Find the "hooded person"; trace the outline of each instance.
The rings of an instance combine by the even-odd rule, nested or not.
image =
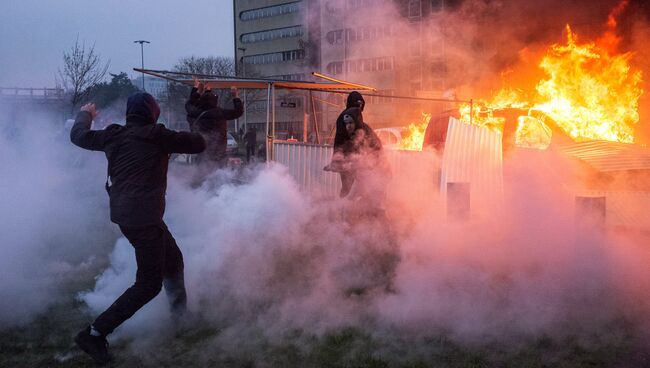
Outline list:
[[[202,91],[202,86],[192,88],[185,106],[187,114],[187,120],[190,126],[190,131],[200,133],[205,138],[207,147],[204,153],[198,156],[199,163],[206,165],[212,168],[225,166],[227,159],[227,121],[239,118],[243,113],[243,103],[238,97],[236,88],[231,89],[233,96],[233,109],[220,108],[218,105],[218,96],[214,94],[211,90]]]
[[[77,115],[70,133],[71,142],[84,149],[104,152],[108,161],[106,188],[110,201],[110,220],[119,225],[121,231],[134,248],[137,265],[136,282],[89,326],[78,333],[75,340],[78,346],[97,361],[103,363],[109,360],[106,336],[157,295],[164,285],[174,316],[180,317],[186,309],[186,295],[184,283],[184,267],[182,254],[176,242],[163,220],[169,156],[173,153],[201,153],[206,147],[204,138],[196,133],[173,131],[156,122],[161,111],[155,99],[149,93],[136,93],[128,98],[125,125],[111,124],[103,130],[90,130],[91,124],[97,115],[94,104],[85,104]]]
[[[375,221],[378,230],[383,232],[380,242],[362,242],[358,244],[358,254],[347,261],[349,272],[340,272],[336,281],[342,286],[346,295],[362,295],[375,290],[394,291],[393,282],[400,257],[396,239],[383,207],[386,188],[391,175],[390,169],[384,154],[381,142],[370,126],[364,123],[360,106],[348,108],[342,112],[337,121],[337,131],[332,162],[324,169],[340,173],[342,184],[341,197],[353,198],[355,205],[348,207],[348,217],[356,223],[366,220]]]
[[[360,93],[356,91],[353,91],[348,95],[346,103],[346,108],[356,107],[360,108],[361,112],[363,112],[365,105],[365,101]]]
[[[360,107],[351,107],[343,111],[339,116],[336,123],[336,134],[334,144],[334,153],[330,165],[326,166],[324,170],[339,172],[342,184],[340,197],[345,197],[349,195],[355,182],[357,183],[356,197],[362,197],[379,207],[383,199],[386,183],[390,176],[390,170],[384,156],[381,141],[369,125],[364,122]]]

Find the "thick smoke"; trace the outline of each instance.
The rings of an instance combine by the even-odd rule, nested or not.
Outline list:
[[[37,313],[45,311],[51,305],[71,297],[69,290],[71,282],[105,262],[102,250],[114,241],[114,231],[107,219],[108,210],[104,194],[97,190],[102,184],[105,167],[101,157],[85,154],[71,145],[63,122],[36,106],[24,104],[12,108],[20,112],[20,121],[3,120],[0,129],[0,238],[0,276],[3,281],[0,290],[0,326],[19,325],[30,321]],[[0,117],[11,116],[2,111]]]
[[[423,196],[418,184],[405,175],[392,179],[385,218],[357,216],[364,204],[347,200],[315,199],[301,192],[282,166],[273,165],[248,172],[249,180],[242,184],[227,172],[216,173],[211,184],[195,190],[185,184],[186,171],[177,171],[169,186],[167,222],[185,255],[186,278],[191,308],[206,325],[221,331],[209,346],[229,353],[247,351],[261,353],[264,344],[281,343],[292,336],[318,336],[344,327],[357,327],[395,344],[397,335],[409,344],[417,342],[419,337],[443,336],[464,344],[495,342],[516,345],[528,338],[544,336],[561,339],[574,334],[586,339],[613,321],[624,319],[647,326],[650,316],[647,262],[650,255],[638,239],[592,229],[581,230],[575,226],[574,195],[581,182],[580,168],[560,156],[521,153],[510,156],[506,166],[505,193],[501,207],[476,208],[476,214],[466,222],[447,222],[444,202],[434,196]],[[133,281],[135,267],[131,247],[121,238],[111,256],[111,265],[98,279],[95,289],[81,295],[95,313],[104,309]],[[117,331],[117,337],[134,338],[139,352],[145,351],[148,344],[172,330],[163,293]]]

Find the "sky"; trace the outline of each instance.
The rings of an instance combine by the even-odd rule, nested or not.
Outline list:
[[[131,68],[141,66],[140,44],[133,44],[134,40],[147,40],[152,43],[145,45],[144,54],[145,67],[155,69],[170,69],[179,58],[190,56],[233,56],[233,17],[232,0],[140,0],[136,1],[118,0],[0,0],[0,87],[55,87],[57,70],[62,67],[62,54],[73,46],[77,37],[88,45],[95,44],[95,50],[105,61],[110,60],[109,73],[127,72],[133,78],[137,74]]]

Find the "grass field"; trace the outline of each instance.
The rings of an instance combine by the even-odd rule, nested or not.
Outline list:
[[[123,340],[113,342],[110,347],[114,360],[108,365],[114,367],[410,367],[447,367],[451,368],[516,367],[611,367],[632,368],[650,366],[650,354],[642,349],[643,343],[633,325],[624,321],[614,321],[599,332],[586,337],[568,336],[559,340],[544,336],[508,344],[485,341],[479,344],[465,345],[454,342],[442,335],[416,336],[392,334],[372,335],[359,328],[347,327],[316,336],[306,331],[289,331],[281,341],[256,341],[241,347],[223,345],[216,342],[220,329],[207,325],[178,334],[157,336],[144,344]],[[70,292],[68,302],[55,305],[29,325],[0,331],[0,367],[85,367],[96,365],[72,344],[73,335],[92,317],[84,312],[84,306],[74,298],[74,293]],[[73,288],[92,284],[90,279],[75,284]]]

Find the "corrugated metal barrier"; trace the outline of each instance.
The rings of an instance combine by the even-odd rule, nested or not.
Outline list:
[[[442,161],[434,151],[416,151],[386,150],[385,154],[391,166],[393,178],[392,186],[398,183],[411,183],[424,197],[439,192],[445,195],[447,182],[467,182],[471,184],[472,197],[480,198],[480,193],[488,193],[490,198],[500,197],[503,185],[502,166],[501,134],[490,129],[468,125],[450,117],[448,134]],[[322,195],[336,196],[340,190],[340,182],[338,174],[324,171],[323,167],[329,164],[334,150],[331,146],[275,141],[274,146],[275,161],[285,165],[302,190]]]
[[[287,167],[290,174],[296,181],[302,190],[325,196],[336,196],[340,190],[340,182],[338,174],[322,170],[324,167],[330,163],[334,148],[330,146],[291,142],[281,142],[275,141],[273,151],[275,160]]]
[[[500,132],[490,129],[464,123],[450,116],[449,124],[442,161],[440,188],[441,194],[446,195],[447,183],[470,183],[470,187],[472,202],[476,200],[497,203],[502,199],[503,190],[502,136]]]

